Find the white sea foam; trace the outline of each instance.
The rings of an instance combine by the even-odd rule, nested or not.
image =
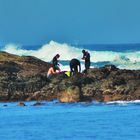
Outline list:
[[[9,44],[4,47],[3,51],[5,51],[13,54],[22,55],[29,55],[37,57],[43,60],[48,62],[52,60],[52,57],[56,55],[58,53],[60,54],[61,58],[61,60],[69,60],[73,58],[79,58],[79,60],[82,56],[81,53],[81,49],[71,46],[70,46],[67,44],[62,44],[52,41],[48,44],[46,44],[39,48],[40,49],[34,50],[27,50],[23,49],[19,46],[13,44]]]
[[[71,60],[72,58],[76,58],[80,60],[81,60],[82,55],[81,50],[82,52],[82,48],[77,48],[79,47],[69,45],[65,43],[61,44],[54,41],[50,41],[50,43],[44,45],[38,49],[36,50],[27,50],[18,45],[10,44],[6,45],[2,50],[13,54],[22,55],[29,55],[37,57],[47,62],[50,62],[54,56],[58,53],[59,53],[61,57],[59,58],[62,60]],[[105,51],[101,51],[87,50],[90,52],[91,58],[91,62],[95,63],[100,62],[111,62],[109,63],[114,64],[119,68],[124,69],[140,69],[140,51],[132,52],[121,52]],[[69,66],[61,65],[62,67],[62,69],[68,69]],[[94,66],[94,65],[95,64],[91,65]],[[83,64],[82,67],[84,67]]]
[[[29,50],[23,49],[21,45],[12,44],[8,44],[1,50],[4,51],[9,52],[9,53],[18,55],[22,56],[23,55],[33,55],[34,51],[33,50]]]
[[[131,101],[112,101],[105,103],[109,105],[112,104],[117,104],[121,105],[134,104],[140,104],[140,100],[135,100]]]

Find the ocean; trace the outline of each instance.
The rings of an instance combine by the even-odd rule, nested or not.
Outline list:
[[[46,105],[42,106],[32,106],[35,102],[24,102],[28,106],[22,107],[17,106],[18,102],[10,103],[0,103],[0,140],[59,140],[140,140],[140,110],[139,112],[140,105],[140,101],[126,102],[116,102],[100,103],[96,102],[88,103],[79,103],[63,104],[56,101],[52,102],[42,102]],[[7,105],[6,107],[3,105]]]
[[[24,102],[28,106],[22,107],[17,106],[18,102],[6,103],[0,103],[0,140],[55,140],[140,140],[140,101],[135,101],[127,102],[123,101],[103,103],[96,102],[88,103],[69,103],[71,104],[60,103],[57,101],[53,101],[51,102],[43,102],[46,104],[43,106],[32,106],[35,102]],[[56,42],[52,41],[49,43],[41,46],[24,46],[12,44],[9,44],[1,48],[0,50],[8,52],[14,54],[22,56],[34,56],[42,60],[47,62],[51,62],[52,58],[58,53],[60,54],[60,59],[59,61],[61,70],[69,70],[69,62],[72,58],[76,58],[81,61],[82,69],[84,69],[84,62],[81,60],[82,56],[82,49],[86,49],[90,53],[91,57],[91,66],[92,68],[105,66],[103,65],[108,64],[112,64],[116,65],[119,69],[131,69],[135,70],[140,69],[140,44],[136,44],[102,45],[74,45],[63,43],[63,44]]]
[[[8,44],[0,49],[4,51],[22,56],[23,55],[29,55],[34,56],[43,60],[47,62],[51,62],[53,57],[58,53],[60,54],[60,62],[59,60],[61,70],[64,71],[69,71],[69,62],[72,58],[76,58],[80,60],[82,66],[82,70],[84,70],[84,63],[81,58],[82,58],[82,49],[86,50],[90,53],[91,57],[91,67],[93,68],[98,67],[96,68],[101,67],[107,64],[112,64],[117,66],[118,68],[123,69],[129,69],[136,70],[140,69],[140,44],[115,44],[101,45],[97,44],[93,45],[74,45],[63,43],[64,44],[53,41],[50,41],[48,44],[35,46],[24,46],[12,44]]]

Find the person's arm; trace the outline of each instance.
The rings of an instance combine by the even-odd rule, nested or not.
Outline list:
[[[82,56],[84,57],[80,58],[84,60],[84,58],[85,60],[84,55]]]
[[[86,56],[86,54],[83,54],[83,55],[82,59],[85,60]]]

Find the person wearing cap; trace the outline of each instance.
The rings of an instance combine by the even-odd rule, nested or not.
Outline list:
[[[56,69],[57,70],[60,72],[59,63],[58,65],[58,60],[60,56],[61,55],[57,54],[53,57],[52,63],[53,65]]]
[[[87,72],[87,71],[90,67],[90,55],[88,51],[82,50],[83,55],[82,59],[85,60],[85,72]]]

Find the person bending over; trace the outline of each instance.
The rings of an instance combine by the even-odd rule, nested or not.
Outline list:
[[[80,72],[81,72],[81,68],[80,61],[79,60],[74,58],[74,60],[73,58],[70,62],[70,69],[71,73],[75,73],[73,74]],[[79,72],[78,69],[78,65],[79,67]]]

